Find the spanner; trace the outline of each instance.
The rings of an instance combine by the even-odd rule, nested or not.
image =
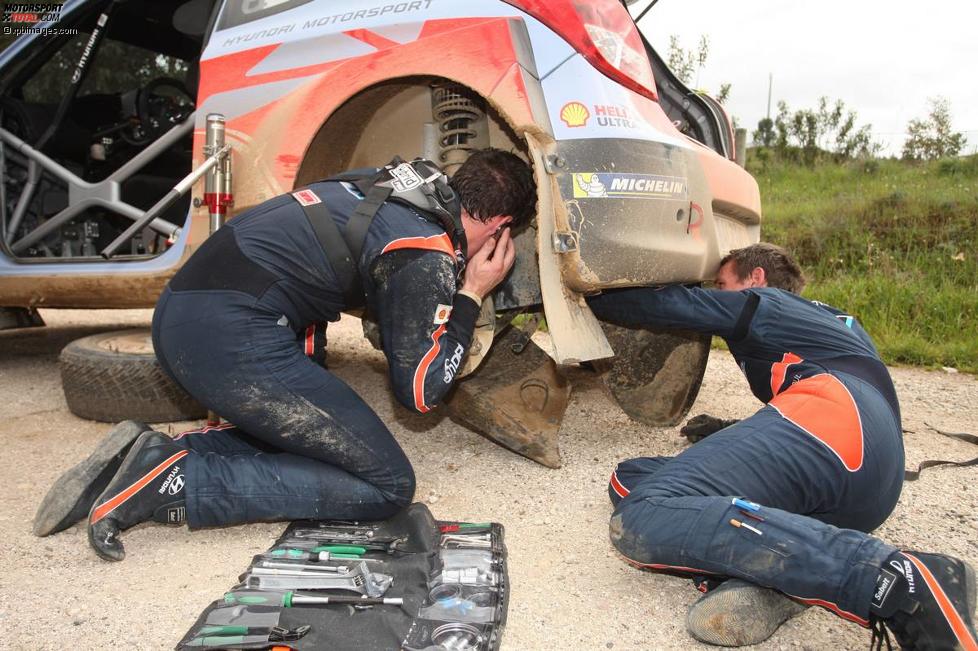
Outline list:
[[[383,595],[393,582],[393,577],[388,575],[370,572],[365,563],[360,563],[354,572],[346,574],[312,573],[305,575],[282,576],[252,575],[247,578],[248,587],[260,589],[285,590],[305,589],[310,590],[329,590],[333,589],[350,591],[371,597],[379,597]]]

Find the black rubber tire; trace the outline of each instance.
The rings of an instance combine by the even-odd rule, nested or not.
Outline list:
[[[206,416],[206,410],[168,377],[159,364],[153,352],[149,329],[132,329],[93,335],[76,340],[67,345],[60,354],[62,385],[69,410],[78,417],[105,422],[117,422],[129,419],[152,423],[199,419]]]

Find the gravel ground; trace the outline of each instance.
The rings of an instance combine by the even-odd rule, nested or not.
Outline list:
[[[505,650],[568,649],[684,649],[698,646],[684,632],[685,609],[699,596],[688,581],[634,570],[619,559],[608,542],[606,480],[617,460],[641,455],[678,453],[683,447],[677,428],[649,429],[630,421],[594,379],[582,372],[571,375],[575,388],[561,434],[564,468],[549,470],[508,452],[436,413],[416,416],[395,405],[386,387],[384,358],[360,338],[358,321],[346,319],[330,329],[330,366],[365,398],[389,425],[417,468],[419,501],[427,503],[437,518],[501,522],[506,526],[512,588],[509,622],[502,641]],[[254,554],[266,548],[283,530],[282,524],[264,524],[190,532],[185,528],[141,525],[124,534],[128,557],[120,564],[103,563],[89,548],[83,526],[45,539],[34,538],[29,531],[35,509],[52,481],[91,450],[109,426],[76,418],[67,411],[59,381],[56,355],[72,339],[110,329],[149,325],[150,311],[48,311],[43,312],[48,328],[0,332],[0,438],[6,446],[0,462],[0,557],[4,569],[0,574],[0,649],[171,649],[207,603],[227,589]],[[929,470],[920,481],[906,485],[896,512],[878,533],[896,545],[955,554],[978,566],[978,468]],[[892,370],[904,413],[909,468],[925,458],[966,459],[978,453],[973,446],[935,435],[924,423],[949,431],[978,433],[978,381],[969,375],[898,368]],[[870,633],[815,608],[789,623],[758,649],[845,649],[866,647]],[[759,407],[728,354],[714,350],[700,396],[692,412],[744,418]],[[174,434],[190,427],[178,423],[159,426]]]

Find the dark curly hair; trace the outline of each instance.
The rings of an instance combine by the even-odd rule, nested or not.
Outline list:
[[[450,180],[450,184],[459,196],[461,205],[470,216],[483,222],[495,216],[511,214],[513,227],[529,222],[535,212],[536,188],[531,169],[522,159],[512,153],[492,148],[473,152]]]
[[[764,269],[768,286],[785,290],[799,295],[804,287],[806,282],[801,268],[789,253],[781,247],[773,244],[761,242],[747,247],[733,250],[721,259],[720,263],[721,267],[730,261],[734,262],[733,269],[740,280],[745,280],[753,269],[759,267]]]

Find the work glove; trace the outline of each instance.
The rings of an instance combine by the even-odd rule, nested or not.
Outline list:
[[[721,419],[705,414],[700,414],[690,419],[680,430],[680,434],[688,439],[692,443],[697,443],[708,436],[740,421],[737,419]]]

